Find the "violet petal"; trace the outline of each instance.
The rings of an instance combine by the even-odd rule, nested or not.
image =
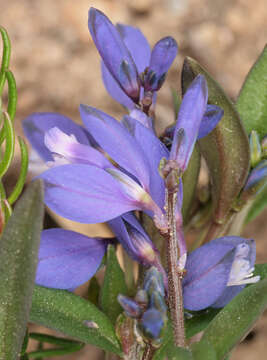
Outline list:
[[[173,143],[171,148],[170,159],[175,160],[178,164],[179,168],[183,173],[186,169],[189,161],[198,135],[200,124],[206,110],[208,95],[208,89],[206,81],[203,75],[198,75],[191,84],[187,90],[183,98],[178,115],[177,121],[174,133]]]
[[[80,105],[80,111],[82,119],[88,131],[108,154],[108,155],[122,167],[137,178],[147,190],[149,183],[149,165],[140,146],[134,137],[128,132],[126,128],[115,119],[101,111],[89,106]]]
[[[155,91],[159,90],[163,83],[167,72],[169,69],[173,61],[176,56],[178,51],[178,47],[176,41],[171,37],[165,37],[156,43],[152,50],[150,62],[145,79],[144,87],[146,91]]]
[[[199,126],[198,139],[199,139],[206,136],[207,135],[214,129],[223,116],[224,112],[221,108],[215,105],[210,105],[208,104],[204,115],[201,121],[200,128]]]
[[[42,231],[39,253],[39,259],[36,278],[36,283],[43,286],[60,289],[73,289],[84,283],[95,274],[100,265],[106,249],[106,240],[88,237],[79,233],[62,229],[51,229]]]
[[[150,57],[150,48],[148,43],[146,39],[140,30],[134,27],[118,24],[117,28],[136,65],[137,69],[139,73],[143,72],[146,67],[148,66]],[[103,62],[101,62],[102,78],[106,89],[113,98],[115,100],[124,106],[129,109],[133,109],[135,107],[135,103],[126,94],[121,88],[111,74]]]
[[[38,153],[44,161],[52,161],[53,159],[51,152],[47,148],[44,143],[44,138],[45,132],[54,127],[58,128],[64,132],[69,135],[74,135],[79,142],[83,144],[89,144],[89,142],[84,129],[80,126],[76,124],[70,119],[67,117],[57,113],[41,112],[43,113],[34,113],[27,117],[23,122],[23,128],[25,135],[33,147]]]
[[[144,153],[149,164],[150,172],[150,177],[149,192],[152,198],[162,210],[165,199],[165,190],[164,181],[159,173],[159,167],[161,159],[169,157],[169,152],[165,146],[156,136],[152,131],[142,124],[129,116],[125,116],[124,118],[127,122],[128,126],[131,126],[131,131],[138,142]]]
[[[83,223],[95,223],[107,221],[133,209],[139,209],[138,205],[135,200],[128,197],[123,190],[118,181],[105,171],[94,166],[81,164],[73,164],[55,167],[48,170],[39,176],[44,180],[45,188],[45,201],[46,205],[58,214],[68,219]]]
[[[137,69],[130,53],[124,43],[121,36],[116,28],[102,12],[92,7],[89,11],[89,17],[88,24],[91,35],[96,46],[107,68],[111,74],[125,92],[135,103],[139,101],[140,83]]]

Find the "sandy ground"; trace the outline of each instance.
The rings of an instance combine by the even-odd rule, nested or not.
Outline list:
[[[189,55],[200,61],[224,87],[228,94],[234,99],[237,95],[246,74],[266,43],[267,35],[266,19],[267,21],[266,0],[194,0],[97,0],[93,1],[77,0],[0,0],[0,23],[8,30],[12,43],[12,55],[11,68],[16,76],[19,98],[17,113],[18,132],[21,133],[21,120],[33,111],[58,111],[79,122],[78,105],[84,103],[97,107],[119,118],[124,112],[106,93],[100,79],[99,57],[87,30],[87,15],[89,7],[93,6],[102,10],[115,22],[125,23],[140,27],[152,45],[159,39],[167,35],[172,35],[179,43],[179,55],[168,76],[167,82],[160,92],[157,110],[158,124],[169,123],[173,120],[171,105],[170,86],[180,88],[180,71],[184,56]],[[232,360],[255,360],[265,358],[264,350],[267,337],[267,320],[265,315],[257,324],[252,336],[244,342],[233,352]],[[258,245],[258,262],[263,262],[267,260],[266,235],[266,212],[249,226],[245,235],[255,237]],[[65,356],[61,359],[97,359],[93,347],[86,346],[82,351],[74,355]],[[104,230],[92,225],[90,232],[93,237]],[[13,173],[7,180],[8,185],[14,183],[15,178]]]

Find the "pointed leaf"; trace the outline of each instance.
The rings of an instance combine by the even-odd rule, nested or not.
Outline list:
[[[246,288],[238,295],[223,309],[218,314],[209,325],[205,331],[201,341],[208,341],[215,349],[218,359],[222,359],[230,352],[233,347],[241,341],[251,328],[265,309],[267,306],[267,278]]]
[[[267,206],[267,187],[266,187],[258,194],[257,194],[255,199],[252,204],[250,208],[246,219],[246,223],[250,222],[251,221],[259,215]]]
[[[19,353],[23,342],[30,309],[36,269],[37,265],[38,252],[43,216],[43,194],[41,181],[37,181],[31,184],[23,196],[18,202],[12,215],[6,226],[0,241],[0,292],[1,296],[0,311],[0,359],[4,360],[8,359],[13,360],[17,359]]]
[[[36,286],[34,291],[32,307],[30,316],[30,320],[35,323],[57,330],[68,336],[75,338],[80,341],[97,346],[103,349],[120,355],[121,351],[120,346],[113,327],[107,316],[103,313],[93,304],[65,290],[57,290]]]
[[[183,68],[182,88],[184,93],[191,82],[199,73],[205,75],[208,84],[209,92],[209,104],[215,104],[224,110],[224,116],[213,131],[207,136],[199,141],[201,152],[205,158],[209,169],[212,182],[213,201],[214,211],[214,221],[220,223],[224,221],[232,205],[233,201],[240,191],[246,179],[248,173],[249,159],[249,148],[248,139],[238,114],[230,100],[225,94],[219,84],[194,60],[190,58],[186,58]]]
[[[260,275],[261,279],[262,280],[267,277],[267,263],[263,263],[265,264],[257,264],[255,265],[255,269],[253,273],[255,277],[255,275]]]
[[[194,199],[200,168],[200,152],[198,146],[199,145],[196,145],[191,156],[187,169],[183,175],[182,179],[183,183],[183,202],[182,209],[183,219],[186,224],[187,219],[188,221],[188,216],[190,215],[190,211],[192,203]]]
[[[188,350],[187,349],[174,346],[169,346],[167,350],[167,352],[168,360],[193,360],[193,358],[192,353]]]
[[[115,249],[113,245],[109,245],[107,252],[107,262],[105,274],[104,281],[101,291],[101,307],[103,311],[109,318],[114,324],[119,314],[123,311],[117,299],[119,294],[127,295],[128,291],[126,286],[124,274],[118,262]]]
[[[253,130],[257,131],[261,138],[267,134],[267,124],[266,120],[267,116],[267,47],[266,45],[262,52],[248,74],[242,87],[236,104],[245,128],[248,134]]]
[[[198,342],[193,344],[191,348],[192,349],[193,359],[196,360],[217,360],[216,352],[212,345],[206,341],[202,340],[204,341]]]
[[[212,320],[218,313],[221,310],[219,309],[208,308],[208,309],[201,311],[193,313],[192,317],[189,318],[185,320],[186,338],[190,338],[200,332],[204,330]]]
[[[88,300],[95,305],[98,306],[99,300],[100,286],[96,277],[94,276],[95,277],[91,278],[90,283],[88,289]]]

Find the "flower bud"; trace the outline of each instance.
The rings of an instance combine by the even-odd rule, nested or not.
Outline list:
[[[250,152],[250,157],[251,165],[253,168],[260,162],[262,153],[261,150],[261,146],[259,136],[255,130],[251,131],[249,138]]]
[[[127,316],[131,317],[132,318],[139,318],[142,312],[142,310],[139,304],[134,300],[123,295],[119,294],[117,299],[120,304],[124,310]]]

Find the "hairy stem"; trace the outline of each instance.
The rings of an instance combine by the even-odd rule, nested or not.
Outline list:
[[[178,267],[178,263],[179,253],[177,237],[175,213],[177,197],[177,191],[167,190],[167,204],[166,204],[169,228],[167,236],[167,257],[168,279],[168,301],[171,315],[174,337],[174,341],[176,346],[185,347],[185,333],[184,320],[183,301],[182,284],[183,272]]]
[[[149,360],[153,359],[153,355],[154,355],[156,349],[151,345],[149,344],[147,344],[144,351],[142,358],[142,360]]]

